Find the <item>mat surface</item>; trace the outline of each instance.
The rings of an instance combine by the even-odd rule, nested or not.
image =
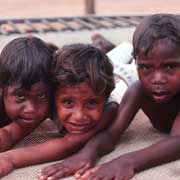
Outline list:
[[[146,116],[141,112],[139,112],[131,125],[124,134],[121,139],[115,150],[102,158],[99,162],[100,163],[106,162],[111,160],[117,157],[122,154],[140,149],[148,146],[167,136],[160,133],[153,128],[149,122]],[[180,160],[179,160],[146,170],[137,174],[131,180],[162,180],[160,179],[167,180],[179,180],[180,176]],[[52,122],[48,121],[40,125],[40,127],[36,129],[33,133],[24,139],[17,147],[19,147],[37,143],[42,142],[49,139],[57,136],[58,132],[55,126]],[[51,163],[47,163],[43,164],[17,169],[5,177],[1,178],[1,180],[37,180],[37,171],[43,167]],[[73,177],[63,178],[69,180],[74,179]]]

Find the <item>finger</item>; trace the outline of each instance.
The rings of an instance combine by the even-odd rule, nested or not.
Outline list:
[[[53,171],[55,170],[55,171],[59,169],[53,165],[54,166],[51,165],[42,169],[38,170],[38,174],[48,174]]]
[[[99,166],[97,166],[95,167],[90,169],[85,172],[81,177],[82,180],[86,180],[91,176],[93,176],[91,175],[97,171],[98,168],[99,170]]]
[[[59,180],[59,178],[62,178],[68,176],[68,174],[67,173],[63,171],[64,172],[60,171],[58,172],[57,172],[54,174],[53,174],[46,179],[49,180]]]
[[[132,175],[124,176],[120,175],[116,175],[114,179],[115,180],[129,180],[134,176]]]
[[[48,169],[50,170],[42,171],[44,172],[38,171],[38,178],[42,180],[46,179],[52,175],[57,173],[58,171],[58,169]]]
[[[74,176],[77,180],[78,179],[91,167],[91,164],[90,163],[86,163],[82,168],[77,171],[76,172]]]
[[[124,180],[130,180],[134,175],[134,173],[130,174],[130,175],[125,177]]]

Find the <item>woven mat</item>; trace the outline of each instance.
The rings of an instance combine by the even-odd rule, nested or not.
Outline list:
[[[146,116],[140,111],[135,118],[132,124],[124,134],[120,141],[115,150],[102,158],[99,162],[100,163],[106,162],[111,160],[117,157],[122,154],[140,149],[158,141],[166,136],[166,135],[160,133],[154,129],[153,129]],[[156,167],[146,170],[135,175],[131,180],[162,180],[160,179],[167,180],[180,180],[180,160],[178,160],[173,162],[169,163]],[[51,121],[45,122],[30,135],[23,140],[17,147],[38,143],[42,142],[48,139],[58,136],[58,132],[55,126]],[[37,171],[43,167],[52,163],[43,164],[17,169],[5,177],[1,178],[1,180],[37,180]],[[70,180],[75,178],[69,176],[68,178],[64,178],[64,180]]]

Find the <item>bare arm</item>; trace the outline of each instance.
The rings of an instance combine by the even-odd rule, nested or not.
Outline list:
[[[139,171],[153,167],[164,163],[179,159],[180,157],[180,150],[179,152],[180,146],[180,109],[179,112],[175,120],[170,134],[169,137],[165,138],[154,144],[145,148],[136,151],[123,155],[118,158],[111,161],[102,165],[100,165],[87,171],[84,175],[81,176],[81,179],[91,180],[94,176],[98,180],[103,178],[104,177],[109,177],[109,179],[127,179],[127,180],[131,179],[135,172],[139,172]]]
[[[95,176],[97,180],[102,179],[104,178],[102,177],[109,177],[109,179],[127,179],[127,180],[131,179],[134,175],[134,173],[149,168],[168,162],[179,159],[180,157],[180,151],[179,153],[180,145],[180,111],[178,115],[178,116],[173,126],[170,136],[150,146],[143,149],[120,156],[120,157],[109,162],[91,169],[81,176],[81,179],[86,180],[92,180]]]
[[[80,153],[89,154],[92,158],[93,156],[94,160],[103,155],[108,153],[114,149],[121,136],[127,128],[133,119],[135,115],[138,111],[140,107],[139,106],[140,96],[141,92],[140,91],[140,87],[139,83],[134,83],[127,91],[124,96],[122,100],[118,109],[118,114],[116,119],[112,125],[111,124],[110,128],[98,134],[91,140],[86,145]]]
[[[64,137],[62,138],[58,138],[50,140],[44,143],[29,147],[22,148],[14,150],[8,151],[7,153],[9,157],[11,157],[12,160],[15,167],[20,167],[32,164],[34,164],[46,162],[54,160],[61,159],[78,149],[90,138],[98,131],[101,129],[105,128],[112,120],[111,118],[116,114],[117,109],[117,105],[113,103],[107,105],[106,110],[105,110],[103,115],[104,119],[99,123],[99,125],[90,131],[84,134],[68,134]]]
[[[62,177],[71,175],[75,173],[76,172],[75,176],[78,178],[89,168],[93,166],[97,158],[111,151],[112,151],[120,137],[128,126],[132,120],[139,108],[137,99],[138,97],[138,93],[140,93],[141,94],[139,90],[139,85],[138,83],[128,90],[123,99],[121,105],[120,103],[119,112],[117,112],[122,114],[118,117],[113,124],[108,130],[104,130],[103,132],[98,134],[89,141],[82,150],[78,153],[64,160],[63,162],[55,164],[56,165],[51,165],[41,170],[38,175],[39,175],[39,179],[44,180],[51,178],[52,180],[56,180]],[[130,112],[129,110],[131,107],[132,111]],[[129,96],[133,96],[130,99]]]
[[[159,142],[148,147],[125,155],[120,157],[120,159],[127,160],[130,164],[134,170],[136,172],[149,168],[178,159],[179,157],[180,159],[180,151],[179,153],[180,145],[180,136],[169,136],[169,137],[160,141]]]
[[[175,160],[179,159],[180,157],[180,150],[179,152],[180,146],[180,112],[179,112],[173,125],[170,135],[166,138],[146,148],[128,154],[121,157],[119,158],[127,158],[132,163],[132,167],[133,167],[135,171],[139,171],[161,164]]]
[[[66,156],[70,153],[79,148],[82,144],[82,142],[88,139],[88,136],[72,135],[68,135],[62,138],[56,138],[43,143],[27,147],[19,148],[0,153],[0,177],[1,177],[7,174],[13,170],[13,169],[30,165],[32,165],[46,162],[60,159]]]
[[[116,115],[117,109],[117,104],[113,103],[112,103],[108,105],[107,104],[106,110],[105,110],[102,118],[103,118],[99,125],[90,131],[84,134],[68,134],[64,137],[62,138],[58,138],[50,140],[44,143],[28,147],[20,148],[12,150],[10,150],[0,154],[0,165],[2,174],[0,174],[0,176],[2,176],[10,172],[13,168],[17,168],[22,167],[28,165],[36,164],[51,161],[61,159],[65,157],[71,153],[77,150],[90,138],[97,132],[102,129],[106,127],[112,121],[111,117],[112,118]]]
[[[7,125],[2,128],[0,128],[0,152],[2,152],[8,150],[14,146],[17,143],[21,140],[36,128],[41,122],[35,122],[31,124],[25,125],[27,124],[22,124],[17,122],[13,122]]]

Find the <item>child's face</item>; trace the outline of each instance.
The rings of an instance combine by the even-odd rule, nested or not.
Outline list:
[[[95,126],[100,120],[101,116],[106,100],[105,98],[101,96],[97,96],[89,85],[88,83],[81,83],[81,84],[70,86],[58,87],[56,91],[55,98],[56,108],[58,116],[61,121],[61,122],[66,129],[69,133],[82,133],[86,132]]]
[[[160,40],[156,42],[151,52],[149,52],[147,56],[142,55],[138,56],[137,60],[138,72],[140,80],[141,81],[144,88],[146,94],[152,98],[156,103],[166,103],[170,101],[172,97],[174,97],[180,90],[180,58],[178,50],[173,45],[169,40],[165,39],[164,40]]]
[[[34,84],[28,90],[20,87],[19,85],[15,85],[9,86],[5,89],[4,96],[4,104],[6,115],[12,120],[22,124],[31,124],[39,122],[46,118],[48,114],[49,108],[49,90],[47,86],[43,82],[39,82]]]

